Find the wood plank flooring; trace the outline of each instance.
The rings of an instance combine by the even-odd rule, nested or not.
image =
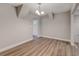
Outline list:
[[[1,56],[68,56],[79,55],[79,54],[76,54],[75,50],[76,51],[75,47],[73,47],[69,44],[71,43],[66,42],[53,39],[43,38],[40,38],[33,40],[29,42],[25,43],[14,48],[8,50],[0,53]],[[78,51],[79,51],[79,50],[78,49]]]

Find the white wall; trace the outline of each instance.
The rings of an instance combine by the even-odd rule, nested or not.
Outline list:
[[[74,24],[73,29],[74,27],[74,34],[73,32],[74,37],[72,38],[74,38],[74,42],[79,42],[79,15],[75,15],[77,16],[74,16],[74,21],[73,26]]]
[[[16,12],[15,14],[15,9],[11,6],[8,4],[0,4],[0,50],[3,49],[8,48],[6,47],[12,46],[16,44],[20,43],[24,41],[28,41],[28,40],[32,39],[32,20],[30,19],[17,19]]]
[[[45,16],[42,20],[41,18],[41,29],[42,33],[41,31],[41,36],[45,37],[54,38],[64,39],[65,41],[65,39],[68,40],[70,39],[70,13],[68,11],[67,13],[55,14],[54,19],[49,19],[47,15],[45,19]]]

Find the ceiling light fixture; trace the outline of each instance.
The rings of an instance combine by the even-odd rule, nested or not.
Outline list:
[[[40,10],[41,3],[39,3],[37,4],[38,8],[35,12],[37,15],[43,15],[44,13],[45,12]]]

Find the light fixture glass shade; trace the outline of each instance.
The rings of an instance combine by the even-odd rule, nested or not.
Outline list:
[[[41,11],[41,14],[44,14],[44,11]]]
[[[40,12],[37,10],[34,12],[39,15],[40,15]]]

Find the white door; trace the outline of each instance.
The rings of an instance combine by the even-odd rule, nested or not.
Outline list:
[[[33,36],[34,36],[38,37],[39,35],[39,31],[38,33],[39,27],[39,21],[37,20],[33,20]]]

